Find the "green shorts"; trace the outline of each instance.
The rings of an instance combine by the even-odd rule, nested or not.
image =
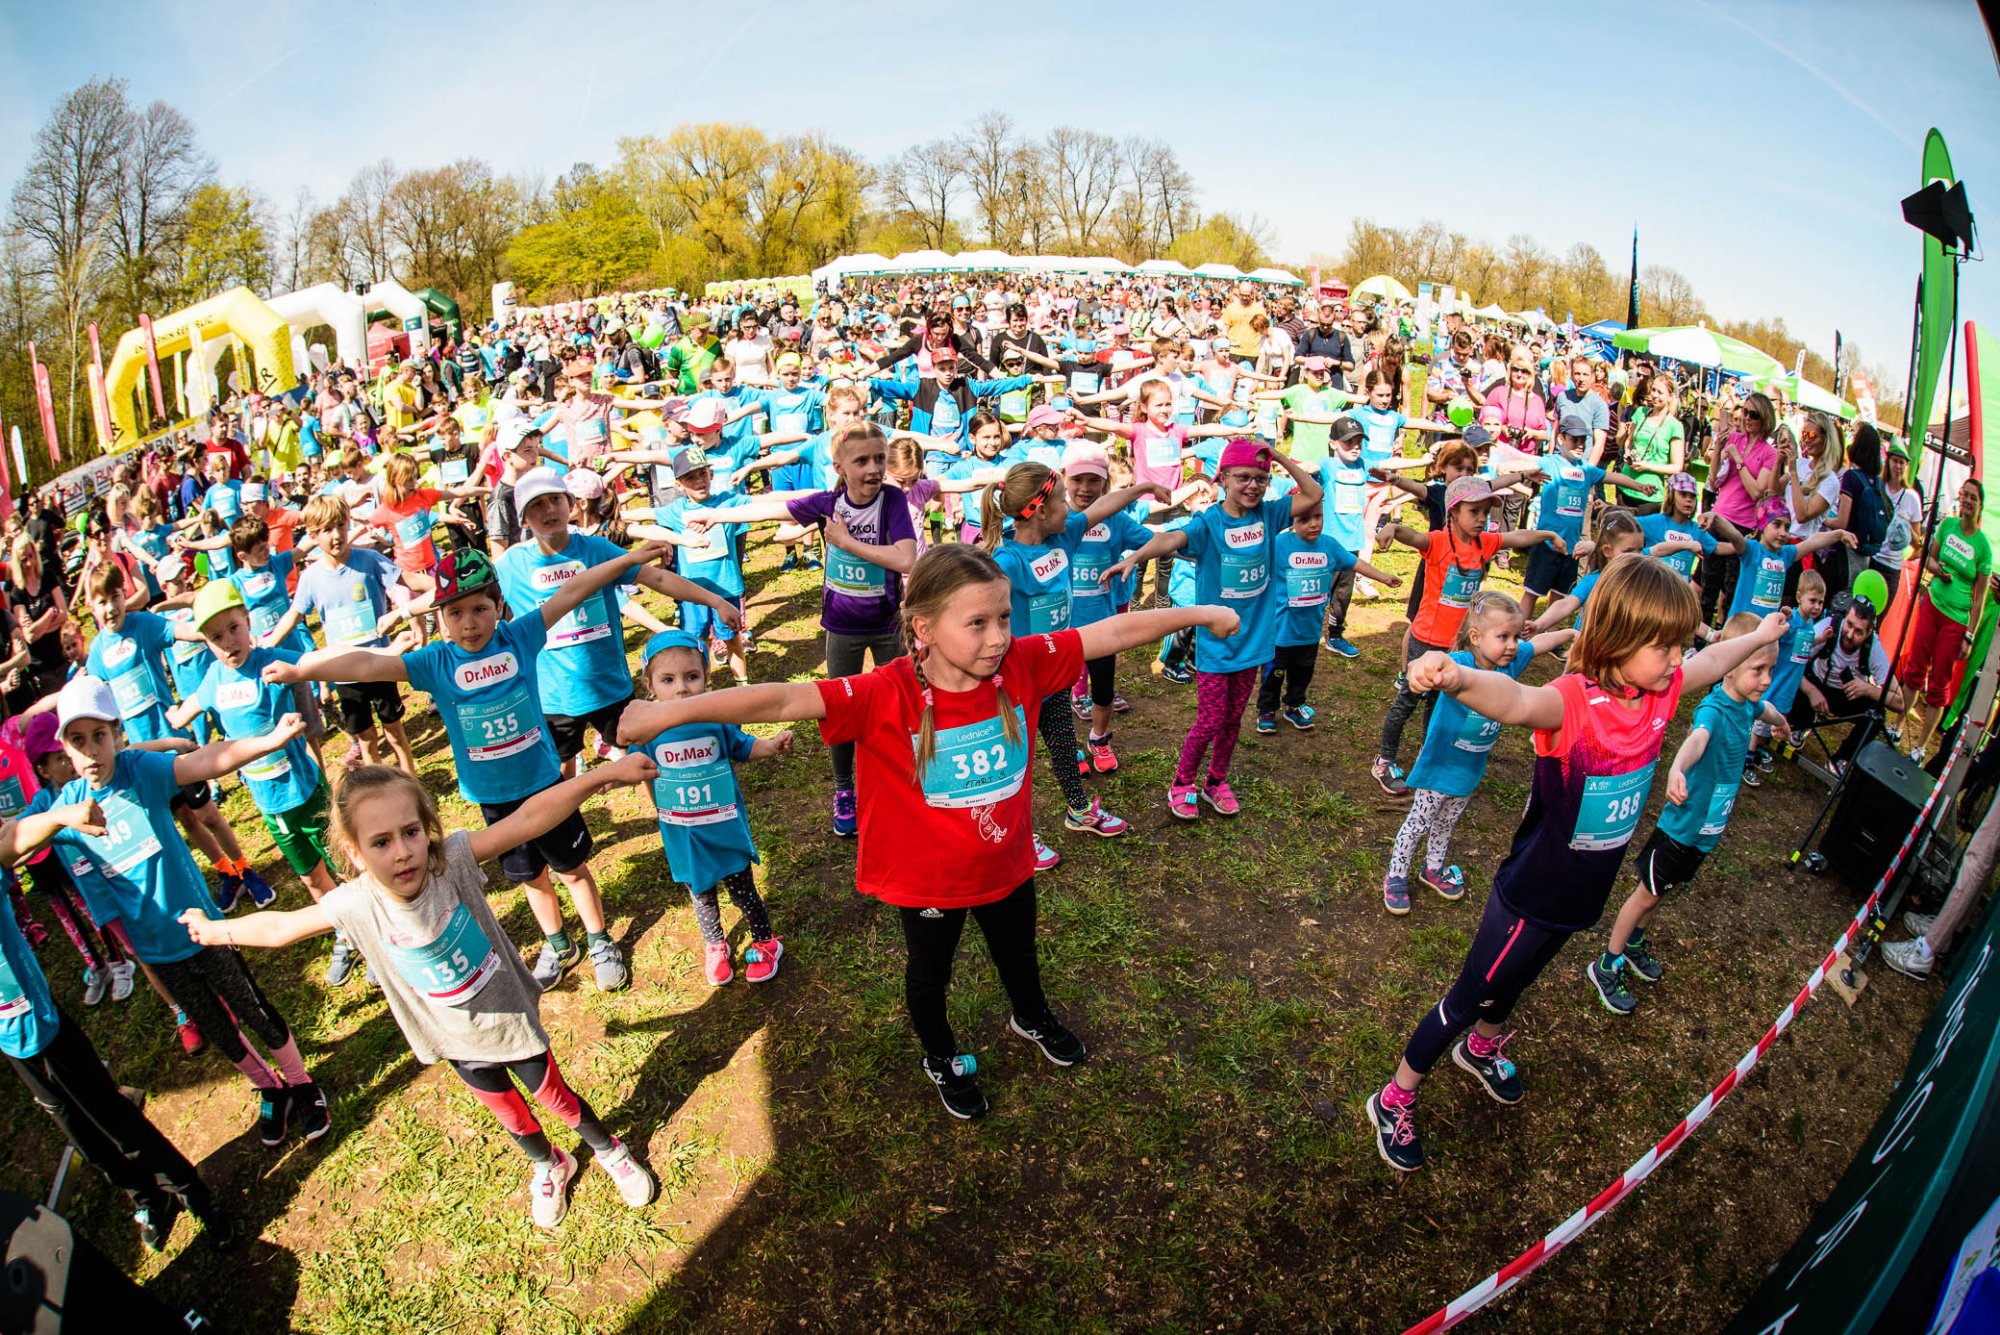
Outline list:
[[[278,848],[294,871],[303,878],[323,862],[332,870],[332,862],[327,850],[326,836],[329,825],[329,791],[323,780],[311,797],[301,805],[281,813],[262,813],[264,821]]]

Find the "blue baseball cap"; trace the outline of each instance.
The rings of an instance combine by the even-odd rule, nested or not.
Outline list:
[[[668,629],[652,636],[642,650],[641,667],[645,667],[659,653],[674,649],[683,649],[702,655],[701,645],[694,635],[682,629]]]

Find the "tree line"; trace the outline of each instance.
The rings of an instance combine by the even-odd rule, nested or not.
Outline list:
[[[88,326],[98,324],[106,353],[142,312],[163,315],[240,284],[266,295],[327,281],[358,290],[384,278],[453,294],[470,321],[486,317],[493,283],[510,278],[530,304],[637,286],[697,288],[708,281],[806,272],[843,253],[981,249],[1232,263],[1246,270],[1272,263],[1270,227],[1254,216],[1201,212],[1198,185],[1169,143],[1062,125],[1028,137],[1005,112],[987,112],[963,128],[874,163],[818,133],[774,137],[753,126],[706,122],[621,140],[609,163],[576,163],[553,178],[507,174],[472,156],[438,166],[402,167],[387,159],[364,166],[330,202],[301,191],[283,204],[221,177],[189,116],[163,101],[135,107],[124,79],[86,82],[60,100],[36,134],[0,231],[0,422],[23,427],[32,480],[51,475],[27,365],[31,339],[49,368],[66,465],[96,453],[87,397]],[[1312,260],[1353,280],[1378,272],[1463,286],[1483,301],[1591,318],[1624,313],[1624,274],[1586,243],[1555,256],[1524,235],[1495,248],[1429,221],[1401,229],[1357,219],[1342,253]],[[1660,322],[1691,323],[1704,309],[1684,276],[1659,265],[1642,272],[1642,315]],[[1780,322],[1712,323],[1790,361],[1799,343]],[[1808,354],[1808,372],[1830,384],[1831,370]]]

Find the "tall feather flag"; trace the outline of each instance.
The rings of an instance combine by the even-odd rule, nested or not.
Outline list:
[[[1638,248],[1636,226],[1633,233],[1628,291],[1628,305],[1626,317],[1627,328],[1639,328]]]

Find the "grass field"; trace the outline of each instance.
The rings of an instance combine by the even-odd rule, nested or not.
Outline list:
[[[68,1198],[79,1227],[174,1308],[199,1307],[223,1330],[637,1332],[690,1329],[1400,1331],[1494,1269],[1593,1196],[1699,1098],[1787,1001],[1857,903],[1847,886],[1792,871],[1783,860],[1825,791],[1794,769],[1742,797],[1726,842],[1650,933],[1668,974],[1629,1019],[1608,1015],[1583,980],[1584,943],[1567,948],[1515,1014],[1527,1101],[1502,1109],[1447,1064],[1421,1103],[1431,1167],[1403,1178],[1377,1160],[1360,1103],[1390,1072],[1408,1028],[1451,978],[1527,794],[1528,739],[1505,736],[1453,850],[1473,889],[1456,905],[1428,895],[1402,920],[1382,912],[1378,881],[1402,811],[1367,776],[1403,621],[1399,599],[1355,605],[1356,662],[1320,657],[1316,731],[1245,738],[1236,756],[1240,819],[1173,823],[1162,796],[1193,699],[1126,656],[1118,774],[1091,783],[1135,828],[1117,842],[1061,833],[1055,789],[1041,773],[1042,828],[1068,860],[1042,882],[1042,944],[1050,998],[1093,1049],[1086,1065],[1059,1071],[1005,1031],[1006,1003],[974,933],[961,955],[951,1020],[979,1060],[993,1114],[974,1125],[948,1119],[921,1074],[901,1006],[902,942],[892,912],[851,890],[852,849],[829,834],[825,751],[808,728],[794,756],[740,770],[765,860],[758,876],[788,951],[772,985],[707,987],[686,894],[670,882],[647,801],[624,791],[589,806],[601,883],[636,978],[629,992],[604,996],[573,976],[543,999],[543,1016],[570,1080],[661,1177],[660,1200],[629,1212],[595,1169],[579,1180],[568,1221],[552,1236],[528,1223],[525,1159],[448,1070],[418,1068],[374,992],[323,986],[324,940],[252,958],[334,1099],[334,1131],[317,1145],[260,1146],[247,1084],[215,1056],[182,1057],[165,1008],[143,984],[128,1003],[82,1009],[76,958],[59,932],[42,953],[64,1005],[247,1225],[248,1241],[220,1250],[184,1222],[166,1256],[144,1256],[118,1196],[86,1168]],[[1827,995],[1671,1164],[1603,1224],[1467,1328],[1713,1330],[1781,1256],[1877,1116],[1936,991],[1883,973],[1853,1010]],[[759,678],[808,677],[820,668],[812,576],[772,577],[770,552],[752,560]],[[16,1082],[1,1082],[3,1187],[44,1195],[62,1142]],[[457,796],[441,728],[417,707],[412,738],[451,829],[477,818]],[[280,865],[246,797],[232,787],[226,808],[261,867]],[[502,924],[533,953],[534,927],[519,893],[495,889]]]

